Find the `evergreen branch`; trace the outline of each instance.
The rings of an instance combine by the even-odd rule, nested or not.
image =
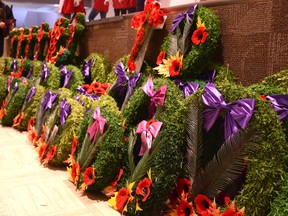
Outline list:
[[[137,139],[137,135],[135,134],[135,130],[131,131],[129,138],[128,153],[128,160],[130,172],[132,174],[134,171],[135,167],[134,163],[134,159],[133,150]]]

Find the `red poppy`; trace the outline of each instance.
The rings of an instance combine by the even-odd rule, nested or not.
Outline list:
[[[119,211],[122,212],[125,205],[129,197],[129,193],[128,189],[127,189],[123,187],[119,190],[119,191],[116,197],[116,206]]]
[[[97,88],[101,87],[101,83],[96,82],[92,82],[90,85],[91,88]]]
[[[21,112],[21,114],[19,109],[19,112],[17,116],[13,119],[13,123],[12,127],[16,127],[16,126],[20,125],[23,120],[24,116],[24,112]]]
[[[232,209],[228,209],[220,216],[235,216],[234,211]]]
[[[33,128],[35,127],[31,127],[29,131],[28,132],[28,138],[33,145],[36,146],[38,138],[38,136],[35,129]]]
[[[136,70],[136,63],[131,61],[129,58],[128,63],[128,69],[130,73],[131,71],[131,73]]]
[[[44,142],[45,138],[46,131],[46,127],[44,126],[42,126],[42,131],[40,139],[40,141]]]
[[[184,191],[185,196],[186,195],[188,195],[189,191],[190,193],[191,187],[191,181],[189,179],[179,178],[177,181],[177,188],[176,188],[178,196],[181,196]]]
[[[100,87],[101,88],[95,88],[93,91],[99,96],[101,96],[105,94],[106,92],[104,89]]]
[[[101,84],[101,87],[106,90],[108,89],[110,85],[108,84],[110,83],[105,83]]]
[[[164,60],[166,56],[166,51],[164,50],[165,51],[161,51],[158,56],[157,59],[156,64],[159,65],[163,62],[163,58]]]
[[[181,200],[180,204],[178,206],[177,215],[180,216],[190,216],[194,215],[193,207],[191,203],[189,203],[185,200]]]
[[[143,196],[142,202],[145,202],[150,194],[150,187],[152,183],[148,178],[145,178],[139,182],[137,187],[136,190],[136,194]]]
[[[90,86],[89,84],[85,84],[81,85],[81,86],[88,94],[92,92],[93,90]]]
[[[75,135],[72,141],[71,155],[73,155],[76,151],[76,150],[78,143],[78,137],[76,136]]]
[[[153,18],[153,24],[155,27],[159,25],[164,23],[164,17],[165,15],[163,11],[162,10],[158,10],[156,11],[155,12]]]
[[[171,77],[176,76],[178,76],[179,75],[182,68],[182,64],[181,62],[177,60],[173,60],[171,63],[171,66],[169,68],[169,73]]]
[[[42,143],[40,144],[39,148],[39,152],[38,153],[40,161],[42,161],[46,152],[48,146],[48,142],[44,143],[46,144]]]
[[[90,167],[86,168],[86,169],[83,175],[84,175],[84,182],[86,186],[86,187],[94,183],[95,181],[95,176],[93,167]]]
[[[134,44],[135,42],[138,46],[138,44],[142,44],[145,38],[145,30],[143,27],[141,28],[137,31],[136,38]]]
[[[196,45],[199,45],[200,43],[204,44],[208,35],[208,33],[204,30],[206,30],[205,27],[202,26],[200,27],[196,30],[194,31],[192,36],[191,38],[192,42]]]
[[[155,121],[156,120],[153,119],[149,120],[146,124],[146,128],[149,128],[151,124],[155,122]]]
[[[124,172],[123,169],[120,169],[119,172],[117,179],[114,181],[113,181],[111,185],[114,186],[116,186],[118,182],[121,178]]]
[[[30,128],[31,130],[34,125],[34,119],[35,118],[31,117],[28,122],[27,127],[27,132],[28,130],[29,132]]]
[[[266,99],[265,95],[261,94],[260,97],[262,100],[267,101],[267,97]]]
[[[210,199],[209,199],[204,195],[199,194],[195,197],[194,201],[196,206],[196,208],[199,214],[205,214],[209,213],[208,211],[211,206],[212,208],[212,203]]]
[[[56,153],[57,149],[55,145],[52,145],[46,156],[45,160],[47,160],[47,162],[51,161],[54,157]]]

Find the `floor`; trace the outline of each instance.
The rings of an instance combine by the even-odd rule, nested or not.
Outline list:
[[[63,216],[67,215],[72,216],[119,216],[120,214],[107,205],[105,197],[101,195],[89,194],[83,194],[79,191],[76,191],[74,185],[68,179],[66,170],[61,170],[53,169],[41,166],[37,157],[37,153],[34,147],[29,143],[25,132],[22,133],[9,127],[2,127],[0,124],[0,216]]]

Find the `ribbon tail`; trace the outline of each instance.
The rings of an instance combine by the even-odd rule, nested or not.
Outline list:
[[[232,135],[232,134],[237,132],[238,130],[238,129],[237,125],[235,121],[227,109],[224,123],[224,138],[226,139]]]

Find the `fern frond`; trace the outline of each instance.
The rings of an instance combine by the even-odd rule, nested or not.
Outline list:
[[[198,101],[195,100],[197,99],[193,99],[190,104],[190,107],[187,118],[187,156],[186,154],[187,160],[187,168],[189,175],[189,177],[192,183],[195,181],[195,177],[200,173],[201,165],[200,159],[203,152],[202,133],[203,118],[202,117],[202,111],[199,105]]]
[[[190,51],[191,47],[191,42],[192,28],[193,22],[190,22],[186,21],[184,27],[182,36],[179,42],[179,46],[180,54],[182,54],[184,56]]]
[[[223,191],[232,183],[233,183],[246,167],[247,165],[245,158],[254,150],[255,144],[248,141],[249,135],[244,133],[243,131],[238,131],[240,132],[234,134],[227,139],[210,162],[206,165],[203,171],[197,176],[196,180],[193,185],[192,199],[199,193],[204,194],[209,198],[213,198]]]
[[[176,31],[176,33],[172,35],[171,33],[169,36],[169,47],[167,51],[167,57],[176,55],[176,54],[178,51],[178,38],[179,34],[180,34],[178,29],[180,28],[177,28]]]
[[[53,129],[49,137],[48,142],[48,144],[49,148],[52,144],[53,146],[53,143],[54,139],[57,134],[58,130],[58,126],[56,125],[54,125]]]

